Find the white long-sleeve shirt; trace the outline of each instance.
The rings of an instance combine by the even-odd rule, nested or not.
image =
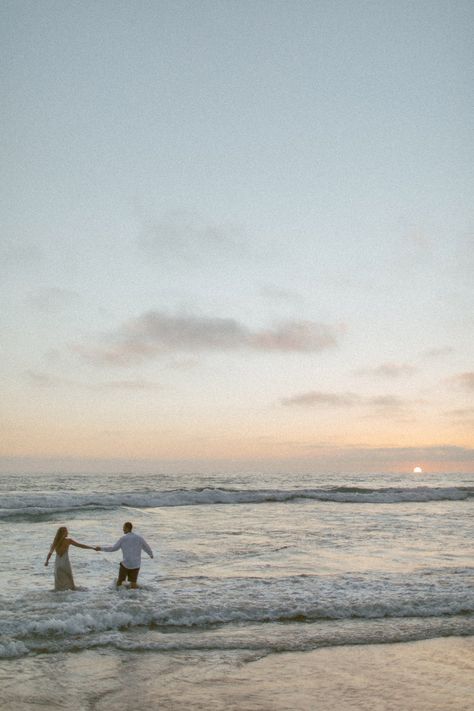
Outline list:
[[[123,565],[129,569],[135,569],[140,567],[141,563],[141,551],[145,550],[148,555],[153,559],[153,553],[150,547],[143,537],[132,532],[124,534],[113,546],[101,546],[101,550],[107,552],[113,552],[119,549],[122,549]]]

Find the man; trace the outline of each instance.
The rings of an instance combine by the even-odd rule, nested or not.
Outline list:
[[[116,582],[117,587],[121,586],[124,581],[128,579],[130,583],[130,587],[134,589],[138,587],[137,582],[138,575],[141,563],[141,553],[142,549],[146,551],[150,558],[154,557],[150,547],[144,538],[132,532],[133,526],[131,522],[125,522],[123,526],[124,535],[112,546],[101,546],[96,549],[108,552],[113,552],[119,549],[122,549],[123,560],[120,564],[118,578]]]

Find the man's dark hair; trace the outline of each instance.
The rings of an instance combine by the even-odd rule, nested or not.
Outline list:
[[[123,528],[129,530],[127,531],[131,531],[133,528],[133,526],[131,522],[125,522],[123,526]]]

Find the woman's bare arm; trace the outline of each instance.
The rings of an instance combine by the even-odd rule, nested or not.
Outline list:
[[[53,546],[51,546],[50,550],[46,558],[45,564],[43,565],[48,566],[49,561],[51,556],[53,552]]]
[[[72,539],[68,539],[69,543],[74,546],[77,547],[84,549],[90,549],[95,550],[95,548],[96,547],[83,544],[80,543],[75,541]]]

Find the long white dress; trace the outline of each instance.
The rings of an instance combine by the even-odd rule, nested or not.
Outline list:
[[[55,591],[74,590],[75,586],[71,566],[68,555],[68,550],[66,550],[61,557],[58,553],[56,553],[55,566]]]

